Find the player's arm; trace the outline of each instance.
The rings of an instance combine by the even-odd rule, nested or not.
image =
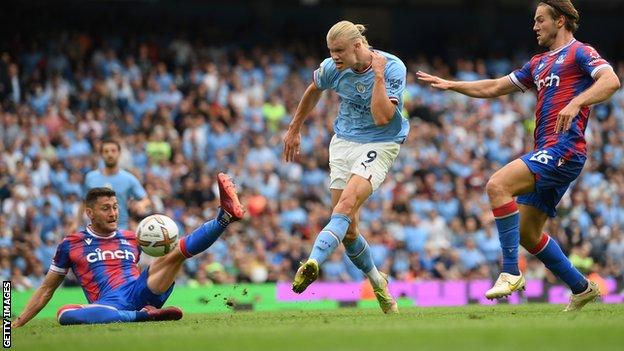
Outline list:
[[[151,201],[148,196],[145,196],[145,197],[135,202],[134,207],[135,212],[139,214],[139,215],[143,215],[147,213],[147,209],[151,206]]]
[[[393,118],[396,110],[396,106],[388,97],[385,81],[385,72],[386,58],[377,52],[373,52],[372,63],[372,67],[374,74],[374,81],[371,99],[371,113],[374,121],[377,126],[381,126],[389,123]]]
[[[443,90],[451,90],[471,97],[480,98],[491,98],[509,94],[516,91],[521,91],[521,89],[512,82],[508,76],[503,77],[496,79],[489,79],[474,81],[455,81],[447,80],[418,70],[417,75],[419,80],[430,83],[431,87]]]
[[[283,159],[287,162],[293,161],[297,153],[298,155],[301,140],[300,131],[306,118],[312,111],[318,102],[322,94],[323,90],[319,89],[313,81],[307,88],[298,106],[284,138],[284,144]]]
[[[619,79],[612,69],[602,69],[595,74],[595,81],[590,88],[589,88],[572,100],[575,104],[582,107],[600,103],[605,101],[611,97],[621,86]]]
[[[581,108],[587,106],[603,102],[610,98],[620,87],[620,83],[619,79],[613,70],[609,68],[610,69],[602,69],[595,74],[595,82],[586,90],[573,99],[559,112],[555,128],[556,133],[567,131],[571,126],[573,120],[578,114]]]
[[[55,291],[64,280],[64,275],[59,274],[49,270],[44,280],[39,288],[37,289],[28,302],[24,310],[21,314],[11,325],[15,327],[20,327],[24,325],[38,314],[47,304],[52,297]]]

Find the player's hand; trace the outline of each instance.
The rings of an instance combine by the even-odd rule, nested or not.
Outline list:
[[[572,101],[566,105],[559,113],[557,117],[555,128],[555,133],[565,132],[570,129],[573,120],[578,114],[580,110],[580,106]]]
[[[291,162],[295,160],[295,156],[299,154],[300,150],[301,136],[299,131],[289,128],[284,138],[284,143],[283,160],[287,162]]]
[[[148,212],[148,208],[150,204],[150,202],[148,201],[144,201],[140,200],[142,201],[136,201],[131,204],[132,211],[139,215],[146,215]]]
[[[372,54],[372,64],[371,62],[373,72],[377,75],[379,75],[383,76],[385,72],[385,68],[387,60],[385,57],[377,52],[373,51]]]
[[[454,82],[447,80],[443,79],[437,76],[431,75],[427,73],[420,71],[419,70],[416,74],[418,79],[425,82],[430,83],[431,87],[443,90],[448,90],[452,88],[452,83]]]
[[[18,317],[18,318],[11,322],[11,328],[18,328],[24,325],[23,320],[23,318]]]

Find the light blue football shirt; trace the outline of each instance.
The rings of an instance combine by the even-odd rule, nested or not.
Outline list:
[[[340,96],[340,105],[338,115],[334,123],[334,132],[340,138],[357,143],[390,142],[402,143],[407,137],[409,130],[409,122],[402,116],[403,102],[403,93],[406,82],[406,66],[398,57],[382,51],[373,50],[386,57],[385,77],[386,89],[388,96],[396,105],[395,113],[391,122],[383,126],[375,125],[371,110],[371,99],[374,80],[374,74],[372,67],[360,73],[354,71],[350,68],[339,71],[331,58],[325,59],[314,73],[314,83],[318,89],[333,89]]]
[[[131,198],[136,200],[140,200],[146,197],[147,193],[136,177],[125,170],[121,170],[116,174],[109,176],[104,175],[99,169],[88,172],[85,179],[85,193],[89,190],[96,187],[104,187],[109,188],[115,191],[118,203],[119,211],[119,217],[118,224],[120,229],[127,229],[129,217],[128,212],[128,200]]]

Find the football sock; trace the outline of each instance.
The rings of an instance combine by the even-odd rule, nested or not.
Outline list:
[[[358,268],[368,277],[374,286],[379,286],[383,278],[374,264],[371,252],[370,251],[368,243],[362,235],[358,234],[355,240],[351,241],[345,241],[344,244],[346,249],[346,253],[349,258],[354,264]]]
[[[147,320],[148,316],[147,312],[143,311],[134,311],[118,310],[113,307],[103,306],[87,306],[89,305],[80,308],[63,310],[61,307],[57,318],[60,325],[87,324],[113,323],[115,322],[134,322]]]
[[[340,214],[332,214],[330,221],[323,229],[316,238],[312,251],[310,255],[310,259],[315,259],[320,265],[330,256],[342,241],[344,238],[351,221],[346,215]]]
[[[503,272],[515,275],[519,275],[518,262],[519,232],[519,213],[516,203],[514,200],[502,206],[492,210],[495,220],[499,235],[499,239],[501,246],[503,257],[502,273]]]
[[[221,209],[220,208],[217,217],[205,223],[188,235],[180,239],[180,248],[183,254],[188,258],[202,252],[211,246],[220,236],[222,234],[229,223],[229,214]]]
[[[565,282],[574,294],[580,293],[586,290],[588,286],[588,282],[584,276],[576,269],[562,251],[557,242],[548,235],[544,233],[536,247],[528,251],[542,261],[546,267],[558,277]]]

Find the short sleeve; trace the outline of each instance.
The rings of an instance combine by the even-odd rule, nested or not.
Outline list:
[[[68,238],[65,238],[58,246],[56,252],[49,269],[51,271],[60,275],[66,275],[68,271],[71,266],[70,254],[70,243]]]
[[[534,87],[534,82],[531,71],[531,62],[529,61],[522,66],[522,68],[516,70],[509,74],[508,76],[512,83],[518,87],[523,93],[530,89]]]
[[[605,68],[612,68],[610,64],[604,59],[600,55],[594,48],[588,45],[581,45],[576,52],[575,61],[580,70],[586,74],[594,78],[597,72]]]
[[[332,58],[326,58],[320,65],[318,69],[314,71],[314,77],[313,77],[316,87],[322,90],[328,89],[332,87],[333,80],[335,79],[338,73],[333,62]]]
[[[84,187],[83,189],[85,194],[91,189],[94,187],[93,184],[93,172],[91,171],[86,174],[84,183]]]
[[[386,69],[386,90],[389,98],[393,103],[398,104],[403,98],[403,92],[405,88],[406,82],[406,69],[405,65],[400,62],[392,61]]]
[[[136,199],[140,200],[146,197],[147,195],[146,191],[137,178],[133,176],[131,176],[131,193],[133,198]]]

